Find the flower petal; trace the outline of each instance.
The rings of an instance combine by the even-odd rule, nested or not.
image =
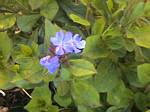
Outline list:
[[[77,43],[76,44],[77,48],[81,49],[85,48],[86,41],[84,40],[81,41]]]
[[[41,65],[48,69],[51,74],[53,74],[59,67],[60,66],[59,59],[57,56],[55,56],[51,58],[49,57],[51,56],[47,56],[42,58],[41,57],[40,63]]]
[[[72,53],[73,51],[73,47],[68,44],[69,45],[65,45],[64,48],[63,46],[65,53]]]
[[[47,65],[48,67],[49,63],[50,56],[46,56],[40,59],[40,63],[41,65],[46,67]]]
[[[47,65],[47,68],[51,74],[55,73],[55,72],[59,67],[60,66],[59,59],[57,56],[55,56],[50,59],[50,63],[48,67]]]
[[[56,32],[56,37],[58,41],[62,42],[64,38],[64,36],[65,36],[63,31],[58,31],[60,32]]]
[[[58,40],[58,39],[54,37],[55,38],[50,38],[51,43],[56,46],[61,44],[62,42]]]
[[[64,53],[64,51],[62,47],[61,46],[57,46],[55,52],[57,55],[63,55]]]
[[[76,41],[81,41],[81,36],[79,34],[76,34],[73,36],[73,40]]]
[[[85,48],[86,41],[84,40],[82,40],[81,36],[78,34],[76,34],[73,36],[72,32],[68,32],[64,33],[63,31],[59,31],[58,33],[57,31],[55,38],[51,38],[51,40],[52,44],[56,47],[55,52],[56,55],[63,55],[67,53],[77,53],[81,52],[81,49]]]
[[[64,43],[66,43],[72,40],[72,38],[73,34],[70,32],[66,32],[63,42]]]
[[[76,48],[75,46],[74,49],[74,53],[80,53],[81,51],[81,50]]]

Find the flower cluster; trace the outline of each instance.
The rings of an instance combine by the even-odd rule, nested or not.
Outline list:
[[[56,33],[55,37],[51,37],[50,40],[51,44],[51,48],[54,49],[54,52],[52,52],[53,56],[49,56],[49,55],[45,57],[41,58],[40,63],[42,66],[46,67],[49,71],[49,72],[53,74],[60,66],[60,59],[63,55],[71,53],[80,53],[85,46],[86,42],[85,40],[82,40],[81,36],[78,34],[73,35],[71,32],[67,32],[65,33],[62,31],[60,31]]]

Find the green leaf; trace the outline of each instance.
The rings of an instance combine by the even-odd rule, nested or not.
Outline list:
[[[112,37],[114,38],[109,38],[105,39],[105,41],[109,48],[113,50],[119,49],[123,47],[124,46],[124,42],[122,37]]]
[[[142,47],[149,48],[150,48],[150,36],[149,38],[150,32],[150,25],[146,25],[148,26],[145,26],[136,30],[132,32],[128,32],[128,38],[133,38],[135,40],[136,44]]]
[[[41,0],[30,0],[28,1],[30,6],[31,6],[32,10],[34,10],[38,8],[40,8],[43,3],[44,0],[43,1]]]
[[[14,74],[12,74],[7,70],[8,71],[4,70],[1,70],[0,68],[0,88],[3,89],[7,89],[7,87],[9,87],[11,79],[12,79],[12,75]]]
[[[80,17],[80,16],[73,14],[69,14],[69,16],[72,20],[73,22],[86,26],[90,26],[90,23],[85,19]]]
[[[120,36],[122,37],[122,34],[119,29],[120,28],[114,27],[110,27],[106,29],[103,34],[103,39],[113,39],[117,37],[121,37]]]
[[[52,22],[47,19],[45,19],[45,40],[44,40],[47,47],[48,48],[50,44],[50,37],[54,37],[56,32],[60,30],[60,29],[57,25],[50,23]]]
[[[136,67],[135,68],[132,64],[132,66],[127,66],[127,68],[125,70],[125,74],[127,79],[130,84],[131,85],[137,87],[143,87],[138,78],[137,74]],[[135,64],[135,66],[136,66],[136,65]]]
[[[47,40],[45,41],[49,41],[50,37],[51,37],[55,36],[55,33],[60,30],[62,29],[55,24],[52,24],[51,21],[50,21],[47,19],[45,19],[45,36]]]
[[[33,41],[32,40],[31,49],[32,53],[30,54],[33,54],[35,56],[39,56],[39,45]]]
[[[46,102],[46,104],[51,104],[52,103],[51,98],[51,93],[49,89],[48,85],[42,85],[44,86],[40,87],[35,88],[35,89],[32,94],[32,96],[34,100],[38,100],[38,99],[42,100]],[[29,103],[29,105],[30,105],[30,104]]]
[[[43,75],[42,77],[43,71],[43,67],[39,64],[39,60],[37,59],[27,59],[26,62],[20,63],[20,70],[19,70],[21,75],[22,75],[23,78],[27,80],[31,83],[37,83],[41,82]]]
[[[148,2],[146,3],[144,9],[145,15],[149,17],[150,15],[150,1],[146,1]]]
[[[144,111],[146,112],[150,112],[150,110],[146,110],[148,111]]]
[[[25,79],[24,80],[24,76],[23,78],[20,74],[16,74],[16,77],[15,75],[11,81],[10,80],[11,85],[14,85],[14,87],[18,87],[26,89],[32,89],[38,86],[41,86],[43,83],[42,82],[34,84],[32,83],[28,83],[30,82]]]
[[[76,14],[81,17],[85,17],[86,15],[86,7],[84,5],[80,4],[77,5],[76,3],[70,0],[65,0],[65,2],[61,0],[59,0],[59,3],[60,5],[63,9],[67,15],[68,16],[71,14]]]
[[[144,55],[141,47],[136,47],[135,52],[135,59],[137,62],[141,62],[144,63],[145,59],[148,60],[148,59],[145,54]],[[146,50],[148,51],[149,49]],[[144,49],[144,48],[143,47],[143,49]],[[145,49],[146,49],[146,48],[145,47]],[[149,56],[148,55],[148,57],[149,57]],[[147,53],[148,53],[148,52],[147,52]]]
[[[0,15],[0,30],[4,30],[11,27],[15,24],[16,20],[16,17],[14,15],[10,14],[5,14],[7,15]]]
[[[64,0],[66,1],[59,0],[59,3],[60,5],[63,9],[67,15],[68,16],[71,14],[76,14],[81,17],[85,17],[86,13],[86,7],[82,4],[78,4],[78,5],[74,2],[70,0]]]
[[[59,80],[54,81],[55,87],[57,88],[57,92],[54,97],[55,101],[60,105],[64,107],[66,107],[71,104],[72,101],[70,93],[70,82],[64,81],[63,82],[60,78]]]
[[[71,91],[72,96],[74,100],[77,105],[83,105],[89,107],[96,107],[100,106],[99,95],[95,88],[92,86],[87,84],[86,82],[82,81],[78,81],[76,82],[75,82],[72,84]]]
[[[74,76],[79,77],[91,75],[93,75],[97,72],[96,71],[93,64],[90,62],[86,60],[82,59],[78,59],[74,60],[70,60],[70,65],[68,69],[69,69],[69,70]]]
[[[146,111],[147,107],[148,109],[149,104],[149,100],[147,96],[145,96],[147,95],[140,92],[139,92],[135,94],[134,97],[135,103],[138,109],[142,111]]]
[[[150,61],[150,50],[146,48],[141,48],[142,53],[140,54],[144,56],[143,57],[146,59],[149,59]]]
[[[119,77],[120,73],[119,73],[116,65],[109,60],[103,60],[99,65],[97,69],[97,73],[98,72],[94,78],[94,85],[97,90],[97,91],[102,92],[106,92],[110,91],[117,86],[117,85],[119,81]]]
[[[29,0],[16,0],[16,1],[13,1],[14,2],[13,5],[19,6],[19,7],[22,7],[22,10],[24,12],[24,11],[30,11],[30,7],[28,3]],[[12,1],[10,1],[10,4],[12,5]],[[7,1],[7,0],[6,0]],[[8,1],[9,1],[9,0]]]
[[[59,80],[57,83],[57,87],[56,85],[57,89],[57,94],[61,96],[64,96],[68,94],[70,90],[70,86],[68,82],[67,81],[63,81]]]
[[[86,39],[86,45],[84,49],[83,54],[84,55],[91,58],[96,59],[102,57],[104,57],[108,56],[109,52],[109,51],[106,47],[103,42],[100,38],[99,36],[93,35],[95,36],[91,36]]]
[[[24,44],[20,44],[21,52],[26,56],[31,56],[32,54],[32,50],[29,46]]]
[[[107,3],[109,10],[112,11],[113,7],[113,0],[108,0]]]
[[[60,96],[60,95],[56,93],[56,95],[54,97],[55,101],[61,106],[66,107],[70,105],[72,101],[71,96],[65,95],[67,96]]]
[[[70,80],[72,76],[72,74],[66,69],[68,68],[64,68],[62,67],[60,72],[61,72],[60,76],[62,80]]]
[[[102,34],[105,36],[101,37],[105,40],[104,41],[110,49],[115,50],[122,48],[124,46],[124,42],[123,37],[121,33],[118,28],[113,27],[115,28],[111,28],[107,31],[106,29],[106,33]]]
[[[27,57],[29,58],[25,57],[18,57],[16,60],[16,62],[20,65],[18,73],[14,78],[12,81],[13,85],[14,83],[15,85],[20,87],[25,86],[24,88],[30,88],[31,83],[33,86],[42,83],[44,76],[43,76],[45,73],[43,67],[40,65],[39,60],[40,59],[35,58]],[[31,87],[32,89],[32,86]]]
[[[150,11],[150,1],[146,1],[148,2],[145,4],[144,11]]]
[[[8,38],[7,32],[0,32],[0,50],[2,51],[3,59],[7,61],[10,56],[12,49],[12,42],[9,37]]]
[[[132,52],[135,48],[136,46],[134,42],[128,39],[125,39],[124,42],[124,47],[130,52]]]
[[[107,5],[107,1],[105,0],[92,0],[93,3],[98,10],[96,11],[99,11],[103,16],[104,18],[105,16],[105,20],[106,19],[108,23],[110,23],[112,18],[111,13]]]
[[[92,109],[88,107],[80,105],[78,107],[78,112],[95,112],[93,111],[92,110]]]
[[[45,1],[41,7],[40,10],[41,8],[40,13],[41,15],[48,19],[52,20],[56,14],[59,8],[57,3],[56,0],[45,0]]]
[[[129,22],[134,21],[132,20],[136,21],[134,20],[138,18],[144,14],[144,6],[145,6],[144,2],[139,2],[138,5],[137,3],[135,7],[134,5],[134,8],[129,18]]]
[[[106,112],[123,112],[123,109],[121,108],[119,108],[115,106],[112,106],[108,108]]]
[[[106,22],[105,24],[105,20],[102,16],[102,18],[96,20],[92,28],[92,34],[95,35],[101,35],[104,29]]]
[[[150,64],[148,63],[143,63],[145,64],[138,65],[137,69],[139,81],[144,85],[145,85],[150,82]]]
[[[58,107],[54,106],[51,105],[52,101],[51,100],[51,94],[47,85],[42,85],[44,86],[35,88],[32,94],[32,99],[29,104],[25,107],[27,109],[31,112],[36,112],[34,111],[39,112],[50,112],[48,111],[54,112],[58,112]]]
[[[89,1],[90,0],[80,0],[82,3],[83,4],[86,6],[88,5]]]
[[[108,95],[107,100],[109,104],[119,107],[125,107],[129,105],[132,100],[133,94],[131,90],[125,87],[124,83],[121,81],[119,81],[118,85],[111,91],[108,92]]]
[[[85,38],[85,36],[81,30],[81,28],[80,30],[78,26],[73,26],[69,24],[68,24],[64,27],[66,31],[70,31],[74,33],[75,34],[79,34],[84,40]]]
[[[38,14],[33,14],[35,15],[26,15],[18,16],[17,19],[17,24],[21,31],[27,32],[31,31],[33,27],[37,21],[40,17]]]
[[[118,57],[122,57],[123,58],[126,54],[127,53],[126,49],[122,48],[118,49],[113,50],[113,52],[114,56]]]

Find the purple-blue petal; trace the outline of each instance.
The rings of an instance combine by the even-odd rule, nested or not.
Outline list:
[[[80,49],[86,48],[85,47],[86,42],[87,41],[83,40],[79,42],[76,42],[76,47]]]
[[[65,36],[64,32],[62,31],[58,31],[60,32],[56,32],[56,37],[58,41],[62,42]]]
[[[63,46],[65,53],[73,53],[73,47],[72,46],[68,44],[69,45],[65,45],[64,48]]]
[[[40,59],[40,63],[41,65],[46,67],[47,66],[49,65],[50,56],[46,56]]]
[[[74,53],[80,53],[81,51],[81,50],[76,48],[75,46],[74,49]]]
[[[40,64],[45,67],[46,67],[51,74],[55,73],[55,72],[59,67],[60,66],[59,59],[57,56],[55,56],[51,58],[49,57],[51,56],[47,56],[42,58],[41,57]]]
[[[73,40],[76,41],[81,41],[82,38],[81,37],[79,34],[76,34],[73,36]]]
[[[71,32],[67,32],[65,33],[62,31],[58,31],[60,32],[57,32],[55,37],[53,38],[51,38],[51,43],[56,47],[55,52],[56,55],[63,55],[69,53],[77,53],[81,52],[81,49],[85,48],[86,41],[84,40],[82,40],[81,36],[78,34],[73,35]]]
[[[47,66],[47,68],[51,74],[55,73],[55,72],[59,67],[60,66],[59,59],[57,56],[55,56],[50,59],[50,64],[51,65]]]
[[[63,43],[67,43],[72,40],[72,38],[73,34],[70,32],[66,32],[63,42]]]
[[[62,46],[57,46],[55,52],[57,55],[61,55],[65,54],[65,53]]]
[[[62,44],[62,41],[59,41],[57,38],[53,37],[54,38],[50,38],[51,43],[55,46]]]

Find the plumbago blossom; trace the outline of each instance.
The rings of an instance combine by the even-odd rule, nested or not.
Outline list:
[[[55,50],[56,55],[63,55],[69,53],[77,53],[81,52],[81,48],[82,50],[85,46],[85,42],[86,44],[85,40],[81,40],[81,37],[77,34],[76,33],[73,37],[73,34],[71,32],[67,32],[65,33],[61,31],[59,32],[57,32],[55,37],[54,37],[50,39],[52,44],[56,47],[56,52]]]
[[[52,57],[48,56],[41,58],[40,63],[42,65],[48,69],[50,73],[54,73],[59,67],[60,66],[59,59],[57,56]]]
[[[60,66],[60,59],[63,55],[71,53],[80,53],[85,46],[86,42],[85,40],[82,40],[81,36],[78,34],[72,35],[74,34],[70,32],[66,32],[66,33],[62,31],[60,31],[56,33],[55,37],[51,37],[50,40],[50,42],[52,46],[55,49],[53,53],[54,56],[49,56],[49,55],[42,58],[41,57],[40,64],[43,66],[48,69],[51,74],[55,73],[55,72]]]

